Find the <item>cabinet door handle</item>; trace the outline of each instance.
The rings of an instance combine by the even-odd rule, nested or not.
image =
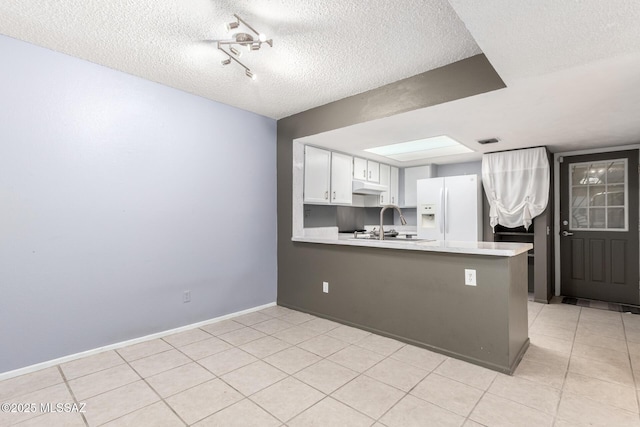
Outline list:
[[[370,170],[369,172],[369,179],[371,179],[371,175],[372,173]]]
[[[384,196],[383,195],[379,196],[381,197],[381,203],[384,203]]]
[[[325,191],[324,197],[326,201],[327,198],[328,200],[328,191]]]
[[[395,197],[392,197],[391,200],[392,204],[396,203],[395,202],[394,199],[395,201]]]
[[[366,178],[366,170],[363,170],[363,178]]]
[[[337,199],[336,198],[336,193],[334,190],[333,195],[333,200]]]

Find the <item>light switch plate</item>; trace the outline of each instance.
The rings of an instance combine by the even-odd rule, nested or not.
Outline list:
[[[475,286],[477,285],[476,280],[476,270],[474,269],[465,269],[465,285],[471,286]]]
[[[329,283],[327,282],[323,282],[323,292],[325,293],[329,293]]]

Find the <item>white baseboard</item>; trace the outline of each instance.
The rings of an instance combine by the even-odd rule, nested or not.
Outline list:
[[[203,326],[236,317],[245,314],[261,310],[270,307],[275,306],[276,302],[266,304],[211,319],[176,328],[121,342],[97,348],[51,360],[10,371],[0,373],[0,381],[33,372],[81,358],[104,352],[151,340]]]

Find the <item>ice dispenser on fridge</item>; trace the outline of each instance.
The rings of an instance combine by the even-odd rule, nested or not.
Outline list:
[[[436,204],[421,204],[419,207],[419,213],[420,217],[419,228],[436,228]]]

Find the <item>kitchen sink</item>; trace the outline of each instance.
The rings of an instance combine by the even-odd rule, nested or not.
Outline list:
[[[410,242],[431,241],[428,239],[422,239],[414,237],[408,238],[403,236],[393,237],[386,236],[383,242]],[[376,237],[362,237],[358,238],[350,238],[347,240],[354,241],[381,241]]]

